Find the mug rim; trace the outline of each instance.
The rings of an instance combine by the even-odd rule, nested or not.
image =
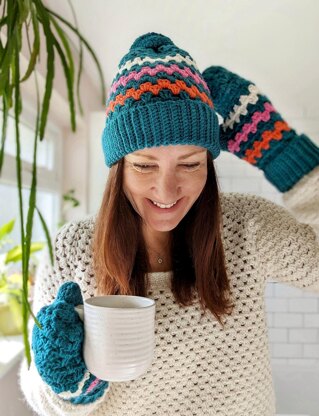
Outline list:
[[[131,310],[143,309],[143,310],[154,307],[155,305],[155,300],[153,299],[141,296],[129,295],[101,295],[99,296],[93,296],[84,300],[84,304],[89,307],[100,308],[104,308],[117,310],[121,309],[126,310],[128,310],[133,309]],[[124,307],[124,308],[120,307],[116,307],[108,306],[96,305],[89,302],[93,300],[94,299],[111,298],[124,298],[131,297],[129,298],[148,299],[146,300],[150,302],[150,304],[146,306],[144,306]]]

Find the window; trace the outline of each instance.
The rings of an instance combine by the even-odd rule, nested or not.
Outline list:
[[[37,193],[36,204],[43,216],[47,224],[52,237],[57,230],[60,217],[61,187],[61,132],[59,129],[48,122],[46,130],[46,136],[42,142],[38,141],[37,164]],[[0,179],[0,223],[1,225],[14,218],[16,219],[15,228],[9,237],[15,242],[12,244],[20,244],[20,235],[19,204],[16,173],[16,166],[15,155],[16,151],[15,130],[14,118],[9,116],[8,120],[7,135],[3,170]],[[23,200],[23,206],[25,217],[25,222],[27,215],[32,174],[33,146],[34,146],[34,128],[28,120],[22,119],[20,122],[20,134],[22,166]],[[35,212],[33,227],[32,241],[45,241],[45,235],[38,214]],[[2,114],[0,114],[0,129],[2,126]]]

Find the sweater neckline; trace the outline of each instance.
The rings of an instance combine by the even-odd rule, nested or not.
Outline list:
[[[150,285],[150,289],[160,289],[171,288],[170,284],[173,272],[174,271],[168,271],[166,272],[151,272],[147,274],[149,283]]]

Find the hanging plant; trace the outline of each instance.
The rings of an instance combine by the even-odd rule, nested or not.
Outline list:
[[[70,114],[70,123],[72,131],[76,131],[76,120],[75,97],[76,96],[80,112],[83,114],[79,91],[82,70],[83,56],[83,46],[88,50],[96,65],[100,79],[103,105],[106,101],[103,74],[98,60],[93,50],[77,28],[76,18],[74,26],[58,14],[46,7],[42,0],[0,0],[1,11],[0,28],[1,33],[0,42],[0,60],[1,64],[0,83],[0,95],[2,99],[2,127],[0,149],[0,177],[3,166],[7,124],[8,117],[11,112],[15,122],[16,160],[16,171],[18,198],[19,202],[20,236],[22,251],[22,274],[23,278],[22,291],[23,301],[22,305],[23,333],[26,356],[29,364],[31,363],[30,347],[28,339],[28,320],[31,314],[35,320],[36,324],[40,326],[32,312],[28,299],[28,277],[33,221],[36,211],[38,214],[46,236],[52,265],[53,265],[53,255],[50,235],[43,216],[36,205],[37,175],[37,142],[44,140],[56,66],[56,56],[59,56],[65,77]],[[26,224],[24,222],[24,215],[22,199],[22,168],[21,164],[20,117],[23,106],[23,99],[21,92],[20,85],[32,76],[34,76],[37,114],[34,129],[35,133],[33,153],[32,176]],[[45,47],[46,53],[46,60],[45,89],[42,97],[40,96],[37,78],[37,67],[41,49]],[[70,33],[75,34],[79,42],[79,52],[78,50],[79,64],[75,75],[74,57],[71,46]],[[23,40],[26,41],[29,54],[28,66],[25,73],[21,75],[21,52]],[[40,43],[42,38],[45,39],[45,46]]]

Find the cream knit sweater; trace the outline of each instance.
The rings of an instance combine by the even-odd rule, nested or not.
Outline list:
[[[203,317],[198,306],[180,308],[175,302],[170,289],[171,273],[149,273],[151,285],[148,295],[156,301],[156,348],[152,366],[145,375],[134,381],[113,383],[98,402],[86,405],[73,405],[61,399],[42,381],[33,364],[28,371],[24,362],[21,368],[21,386],[28,402],[39,415],[149,416],[154,415],[168,415],[271,416],[275,415],[275,401],[268,346],[268,335],[264,294],[267,277],[308,291],[319,292],[319,246],[315,231],[319,224],[319,166],[283,195],[286,206],[294,215],[283,208],[261,197],[236,193],[222,194],[223,230],[223,241],[231,289],[235,306],[233,314],[227,318],[224,331],[210,313]],[[53,273],[46,264],[38,273],[36,285],[34,311],[52,302],[60,285],[69,279],[78,282],[85,298],[93,296],[96,288],[92,266],[91,249],[90,245],[94,226],[94,217],[67,224],[58,233],[55,244],[55,256],[56,266]]]

